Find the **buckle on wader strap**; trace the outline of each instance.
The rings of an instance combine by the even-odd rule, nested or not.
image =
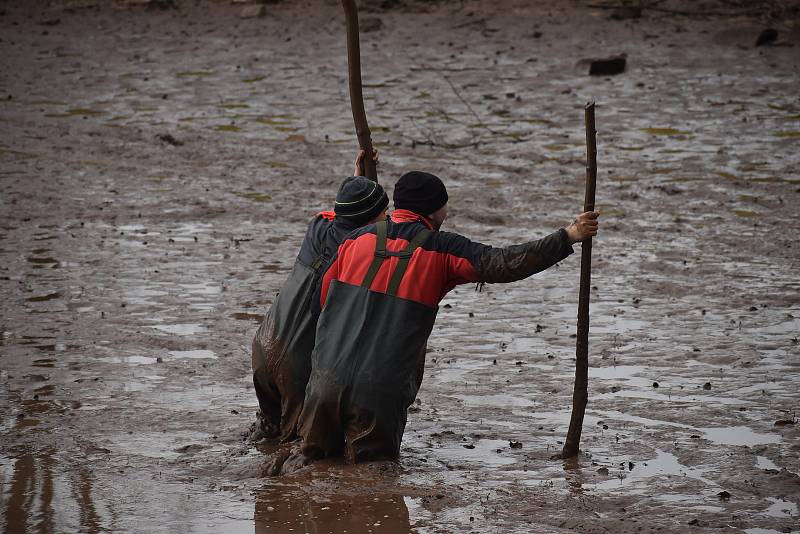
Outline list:
[[[404,275],[415,250],[425,242],[432,232],[428,229],[424,229],[415,235],[403,251],[398,252],[387,251],[386,247],[387,239],[387,221],[383,220],[376,223],[376,246],[373,260],[361,285],[369,290],[378,271],[385,260],[389,257],[396,257],[400,258],[390,280],[386,294],[388,295],[395,296]]]

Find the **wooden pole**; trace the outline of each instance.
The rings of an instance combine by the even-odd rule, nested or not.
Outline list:
[[[369,129],[363,102],[360,57],[358,12],[355,0],[342,0],[346,18],[347,36],[348,70],[350,101],[355,127],[360,149],[365,150],[364,165],[364,172],[367,177],[377,182],[377,171],[373,156],[373,148],[371,138],[371,133]]]
[[[578,455],[581,434],[585,411],[588,399],[588,350],[589,308],[591,277],[591,265],[592,237],[582,243],[576,350],[576,366],[573,399],[573,405],[569,428],[562,452],[561,457],[566,459]],[[594,211],[597,168],[596,157],[595,102],[586,103],[585,110],[585,122],[587,151],[585,196],[583,212]]]

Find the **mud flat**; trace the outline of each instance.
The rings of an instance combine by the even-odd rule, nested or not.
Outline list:
[[[577,254],[550,271],[518,284],[457,289],[445,299],[429,347],[425,380],[408,422],[400,463],[347,466],[329,462],[277,480],[261,477],[271,446],[243,441],[257,405],[248,374],[250,338],[292,264],[308,218],[328,205],[338,182],[350,171],[356,143],[347,101],[342,22],[338,4],[270,4],[262,18],[240,19],[241,6],[220,2],[180,3],[177,10],[92,2],[8,2],[0,6],[0,292],[0,521],[7,532],[454,532],[797,532],[800,496],[800,435],[797,423],[800,375],[800,256],[795,222],[800,198],[800,64],[797,11],[771,12],[760,3],[740,13],[727,2],[661,2],[638,18],[576,3],[507,1],[406,4],[362,15],[381,21],[362,40],[366,104],[387,187],[406,170],[427,169],[445,178],[452,198],[448,228],[498,246],[538,236],[568,222],[583,202],[583,102],[596,99],[599,153],[598,204],[604,227],[594,249],[590,390],[582,454],[570,463],[550,460],[565,436],[571,399],[578,272]],[[628,54],[623,75],[591,77],[573,67],[584,58]],[[760,30],[778,29],[774,44],[755,47]]]

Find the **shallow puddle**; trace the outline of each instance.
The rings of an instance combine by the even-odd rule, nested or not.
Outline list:
[[[336,533],[409,532],[411,525],[406,496],[386,494],[369,496],[358,495],[350,496],[344,493],[337,495],[313,495],[309,494],[293,495],[280,486],[264,488],[256,494],[255,518],[255,532],[259,534],[271,532],[331,532]]]
[[[710,491],[717,487],[716,483],[704,477],[707,472],[713,472],[713,468],[702,469],[684,466],[679,461],[673,454],[657,449],[655,449],[657,457],[643,461],[636,462],[632,469],[618,469],[610,470],[610,474],[613,478],[606,481],[594,484],[583,484],[584,488],[599,491],[606,491],[623,489],[628,492],[636,490],[641,491],[647,491],[654,483],[653,478],[666,478],[674,476],[685,477],[699,481]],[[664,500],[684,498],[682,497],[670,497],[667,493]]]
[[[174,359],[217,359],[216,355],[213,351],[207,350],[186,350],[182,351],[169,351],[170,356]]]
[[[161,325],[151,326],[151,328],[164,332],[177,335],[185,336],[203,333],[207,332],[207,328],[199,324],[186,323],[184,324]]]
[[[701,428],[696,429],[704,433],[705,438],[718,444],[725,445],[752,446],[757,445],[777,443],[781,442],[781,435],[758,433],[747,427],[743,426],[737,426],[735,427]]]
[[[783,517],[798,517],[798,507],[797,503],[778,498],[771,497],[767,497],[767,500],[773,503],[768,509],[763,512],[763,514],[772,517],[782,518]]]

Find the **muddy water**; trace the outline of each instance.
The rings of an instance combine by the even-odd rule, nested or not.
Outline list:
[[[240,20],[237,6],[213,3],[167,11],[84,7],[94,2],[14,3],[0,9],[4,74],[0,79],[0,384],[0,521],[8,532],[430,532],[687,531],[787,532],[797,529],[800,493],[800,441],[796,422],[800,365],[800,257],[793,227],[800,190],[797,20],[770,21],[781,33],[780,46],[752,48],[761,20],[727,16],[695,20],[655,11],[636,21],[609,21],[605,12],[564,3],[502,2],[500,6],[465,2],[379,13],[384,28],[363,36],[365,95],[386,184],[405,170],[422,167],[446,178],[452,198],[448,228],[487,243],[504,244],[539,236],[569,221],[582,204],[583,155],[582,103],[597,99],[599,163],[598,202],[605,226],[594,248],[590,390],[581,457],[568,463],[549,459],[561,446],[569,418],[579,255],[528,281],[483,289],[461,287],[446,297],[430,342],[425,382],[410,417],[399,463],[347,467],[332,461],[278,480],[262,478],[271,446],[243,441],[256,406],[249,377],[249,339],[291,266],[309,216],[328,207],[336,184],[349,172],[355,143],[348,110],[339,6],[270,5],[264,19]],[[571,68],[581,57],[627,52],[630,67],[621,77],[589,78]]]

